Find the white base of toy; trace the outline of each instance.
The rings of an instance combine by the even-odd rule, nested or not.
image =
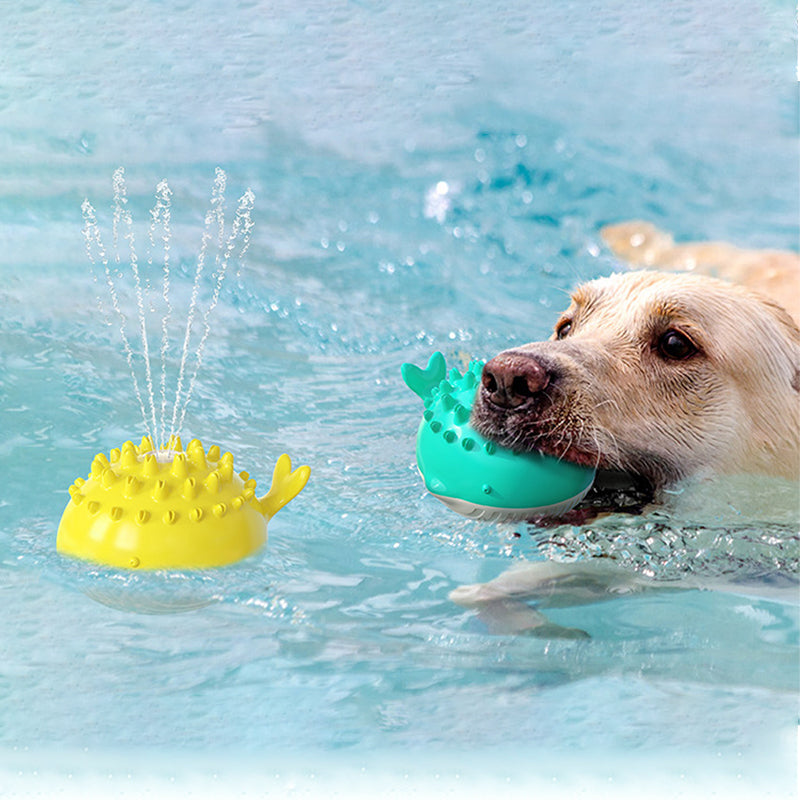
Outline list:
[[[542,506],[526,508],[501,508],[472,503],[464,500],[431,493],[435,497],[454,511],[469,518],[489,522],[515,522],[527,520],[539,517],[557,517],[564,514],[574,508],[585,496],[591,487],[590,485],[576,495],[558,503]]]

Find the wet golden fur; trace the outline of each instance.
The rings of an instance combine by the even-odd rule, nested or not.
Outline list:
[[[788,312],[772,300],[743,287],[703,275],[643,270],[616,274],[578,287],[551,340],[518,347],[506,352],[539,360],[551,375],[547,387],[521,408],[498,408],[480,391],[472,420],[483,434],[517,450],[537,449],[578,462],[638,474],[658,488],[688,476],[739,472],[777,475],[797,479],[800,472],[800,331]],[[697,351],[685,359],[665,359],[658,342],[666,331],[678,331],[692,342]]]

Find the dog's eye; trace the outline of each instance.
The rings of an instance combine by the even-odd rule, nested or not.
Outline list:
[[[676,330],[668,330],[658,339],[658,349],[660,354],[664,357],[671,360],[683,360],[695,354],[697,349],[693,342],[684,334]]]
[[[572,320],[566,319],[558,323],[555,330],[556,338],[560,340],[565,338],[570,332],[572,327]]]

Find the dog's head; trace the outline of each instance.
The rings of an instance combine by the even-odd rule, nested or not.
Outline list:
[[[796,476],[800,432],[800,331],[786,312],[773,302],[730,284],[704,276],[643,271],[612,275],[581,286],[572,296],[572,304],[557,322],[552,339],[504,351],[487,363],[473,412],[472,424],[485,436],[517,451],[537,450],[575,462],[637,475],[657,488],[692,474],[741,471]]]

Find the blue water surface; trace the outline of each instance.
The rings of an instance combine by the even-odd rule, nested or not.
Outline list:
[[[3,10],[0,31],[0,499],[0,748],[0,775],[21,793],[70,771],[56,752],[78,753],[85,773],[112,756],[145,771],[153,752],[188,759],[199,772],[234,754],[252,771],[273,770],[276,756],[357,766],[381,753],[426,774],[479,766],[515,786],[560,780],[595,797],[609,779],[666,797],[709,779],[733,796],[789,797],[793,791],[798,674],[798,608],[779,600],[720,592],[653,594],[553,612],[555,622],[590,632],[586,642],[491,635],[472,614],[446,597],[459,584],[491,579],[515,562],[586,543],[586,531],[482,524],[460,518],[426,495],[414,464],[414,437],[421,409],[398,375],[402,361],[422,363],[438,348],[454,363],[548,335],[571,286],[619,267],[598,236],[604,223],[645,218],[685,239],[724,239],[746,247],[798,248],[796,14],[789,2],[558,3],[348,2],[123,2],[93,5],[54,1],[17,3]],[[71,481],[87,472],[93,456],[145,432],[117,327],[106,320],[108,299],[85,254],[80,207],[88,196],[111,249],[111,172],[123,165],[140,245],[159,179],[172,187],[171,281],[176,302],[187,304],[216,166],[228,174],[228,218],[246,187],[256,195],[252,241],[244,261],[233,264],[222,290],[182,435],[221,445],[264,486],[280,452],[313,468],[308,488],[271,522],[268,549],[242,564],[210,572],[123,573],[64,560],[55,553],[55,533]],[[740,509],[724,520],[700,509],[687,516],[607,520],[595,536],[637,567],[644,532],[656,531],[647,561],[669,579],[696,568],[787,583],[797,565],[796,522],[763,520]]]

